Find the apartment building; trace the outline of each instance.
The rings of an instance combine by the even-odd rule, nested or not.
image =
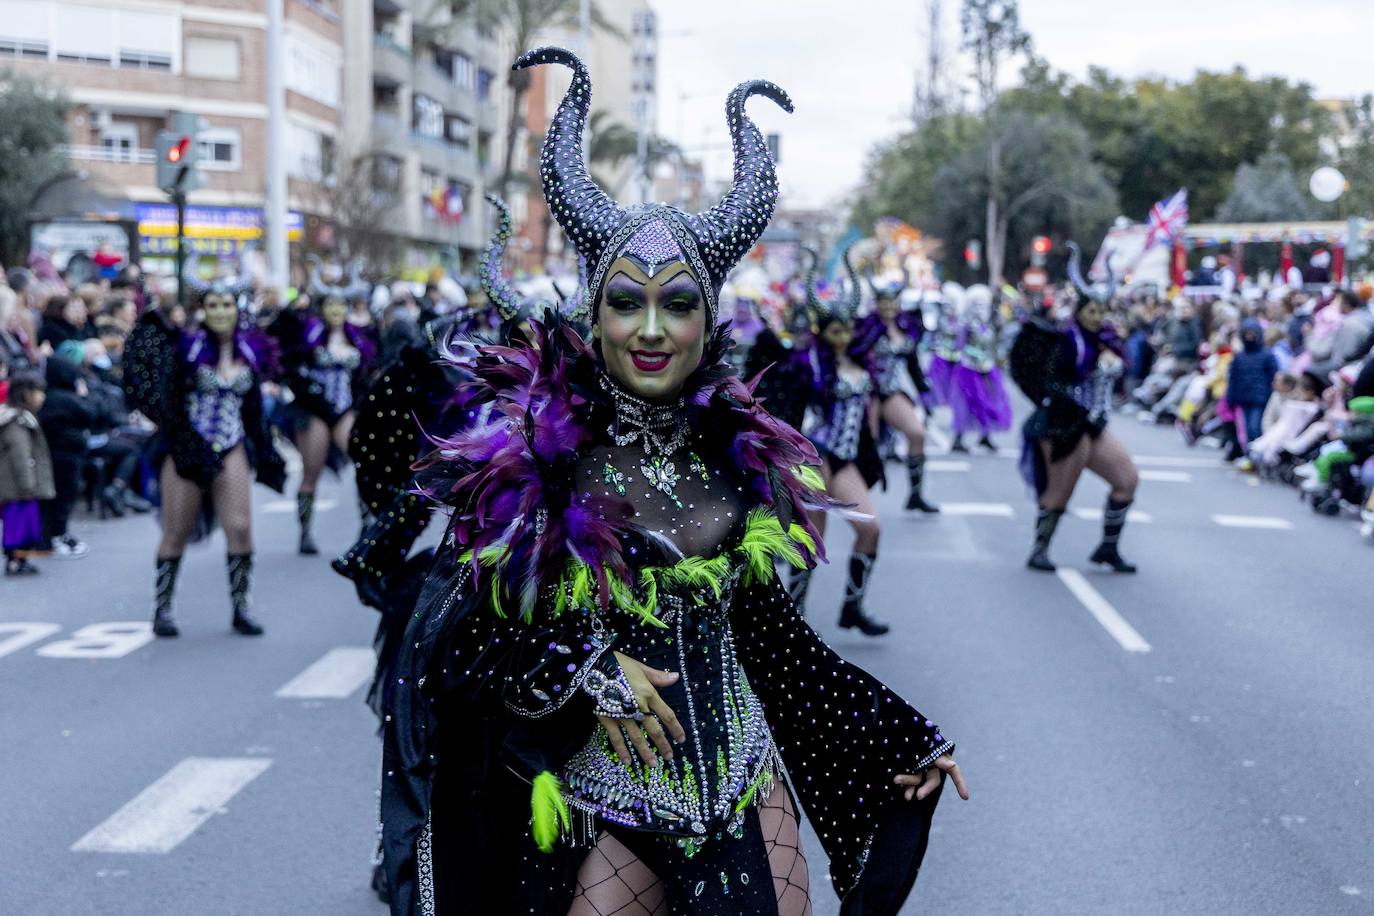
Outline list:
[[[446,7],[431,0],[343,0],[346,45],[344,151],[351,161],[369,161],[379,190],[395,196],[396,204],[384,216],[386,228],[402,240],[401,259],[404,273],[417,281],[438,265],[470,274],[485,242],[490,220],[482,199],[489,177],[499,170],[506,76],[511,54],[495,32],[448,16]]]
[[[174,244],[174,213],[155,183],[153,142],[173,111],[197,113],[207,125],[199,136],[203,187],[189,194],[188,233],[196,250],[208,255],[234,257],[243,244],[261,239],[266,180],[267,105],[266,100],[267,13],[264,0],[0,0],[0,64],[63,87],[71,100],[68,156],[84,190],[63,197],[69,212],[49,216],[114,218],[135,228],[131,248],[153,270],[169,268]],[[293,243],[302,243],[308,218],[321,210],[321,183],[335,166],[342,122],[342,4],[357,0],[282,0],[284,17],[284,70],[288,188],[288,235]],[[82,213],[82,193],[97,205]]]

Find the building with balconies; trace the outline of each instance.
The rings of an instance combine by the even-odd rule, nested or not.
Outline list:
[[[188,235],[195,249],[209,255],[235,256],[243,244],[261,238],[266,182],[267,106],[266,87],[267,19],[265,0],[103,0],[96,4],[67,0],[0,0],[0,64],[63,88],[73,104],[69,114],[71,178],[82,186],[61,195],[63,212],[43,212],[56,219],[110,218],[135,227],[130,253],[153,271],[170,271],[174,226],[169,226],[167,196],[156,187],[153,146],[158,132],[168,126],[172,111],[201,115],[206,127],[198,137],[203,187],[189,194]],[[283,0],[283,44],[288,185],[288,234],[294,242],[302,242],[306,215],[318,210],[322,183],[334,167],[341,130],[343,101],[341,5],[356,0]],[[94,208],[81,212],[84,199]]]

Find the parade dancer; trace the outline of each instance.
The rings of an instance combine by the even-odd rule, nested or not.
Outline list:
[[[248,284],[218,282],[207,286],[191,275],[185,281],[200,298],[203,326],[184,335],[159,308],[144,314],[130,337],[125,352],[125,387],[129,403],[158,425],[153,455],[158,467],[162,533],[156,556],[153,632],[161,638],[180,634],[173,613],[173,593],[186,543],[206,532],[205,520],[213,517],[225,531],[228,544],[227,565],[234,631],[244,635],[262,635],[263,628],[253,615],[250,592],[253,554],[250,472],[268,487],[281,493],[285,480],[285,464],[272,442],[264,414],[260,386],[276,374],[276,355],[271,340],[250,326],[238,303]]]
[[[953,372],[950,388],[950,405],[952,412],[953,452],[968,451],[962,440],[965,432],[980,435],[978,444],[990,452],[996,452],[997,448],[991,439],[991,433],[1010,430],[1012,419],[1012,407],[997,362],[997,329],[992,320],[992,293],[987,286],[981,284],[968,287],[964,293],[964,318],[959,349],[959,362]]]
[[[1089,561],[1121,573],[1134,573],[1137,568],[1122,558],[1118,545],[1138,483],[1137,469],[1120,440],[1107,428],[1114,381],[1122,366],[1120,340],[1104,317],[1115,290],[1117,281],[1110,271],[1106,289],[1089,287],[1081,275],[1079,248],[1070,241],[1069,275],[1079,294],[1073,317],[1061,326],[1044,315],[1027,316],[1010,354],[1013,379],[1037,408],[1023,425],[1022,474],[1036,493],[1038,510],[1034,540],[1027,567],[1042,571],[1055,571],[1047,551],[1082,471],[1086,469],[1100,476],[1110,487],[1104,511],[1102,539]]]
[[[806,274],[806,297],[798,304],[788,303],[782,319],[785,327],[775,328],[772,321],[761,316],[763,326],[756,337],[745,362],[744,377],[754,383],[754,393],[772,415],[797,430],[801,430],[813,388],[813,369],[811,359],[813,335],[813,317],[807,304],[814,296],[814,285],[818,256],[813,249],[803,248],[804,255],[810,259]]]
[[[960,361],[960,339],[962,324],[959,308],[962,297],[962,290],[957,283],[947,282],[940,290],[935,328],[924,343],[930,355],[926,381],[929,391],[925,400],[930,407],[947,406],[951,403],[954,373]]]
[[[874,373],[853,357],[854,313],[860,303],[860,289],[852,285],[847,303],[842,297],[827,304],[818,299],[809,281],[806,293],[818,327],[814,359],[813,399],[820,420],[810,436],[822,461],[821,468],[826,490],[838,501],[850,507],[849,518],[855,537],[839,624],[842,629],[856,628],[867,636],[885,635],[891,627],[870,617],[864,610],[864,601],[876,560],[881,526],[868,490],[884,479],[884,467],[875,442],[879,407],[875,392]],[[803,609],[812,568],[795,568],[789,576],[789,591],[798,607]],[[823,536],[825,513],[816,514],[816,524]]]
[[[303,317],[294,310],[284,310],[270,328],[281,343],[286,380],[294,398],[287,412],[294,440],[302,460],[302,475],[296,498],[299,528],[298,553],[312,556],[319,552],[312,533],[316,486],[326,463],[336,468],[342,465],[355,416],[354,407],[367,382],[377,347],[366,330],[347,321],[349,300],[368,293],[368,284],[359,277],[356,265],[348,287],[330,286],[322,280],[318,263],[312,268],[310,286],[313,299],[310,313]]]
[[[928,514],[938,513],[940,508],[923,498],[923,485],[926,464],[925,445],[925,426],[913,400],[903,388],[899,366],[904,364],[919,392],[927,387],[918,358],[918,346],[924,332],[919,311],[904,311],[899,298],[906,285],[905,274],[900,284],[876,284],[870,275],[868,279],[875,301],[875,310],[857,323],[851,348],[852,356],[867,367],[872,377],[879,416],[882,422],[902,435],[907,444],[906,459],[910,488],[905,508]],[[844,258],[854,289],[858,291],[858,280],[846,250]]]
[[[533,325],[534,343],[487,349],[476,361],[477,392],[493,406],[486,423],[440,443],[430,464],[432,492],[455,508],[443,547],[401,646],[386,721],[382,793],[385,861],[394,913],[590,914],[663,909],[675,913],[798,916],[810,907],[797,815],[781,766],[831,858],[831,878],[854,916],[897,912],[916,878],[943,773],[967,793],[941,730],[870,675],[836,657],[801,620],[772,571],[775,559],[812,564],[821,550],[807,511],[823,505],[809,442],[767,414],[723,361],[727,335],[714,327],[725,275],[758,239],[777,199],[777,179],[762,136],[743,110],[746,99],[759,93],[791,108],[780,88],[758,80],[732,91],[726,105],[736,162],[732,187],[719,204],[699,215],[656,204],[625,209],[606,195],[588,175],[581,142],[592,93],[586,67],[566,49],[545,48],[523,54],[515,69],[558,62],[574,72],[545,140],[540,166],[550,211],[587,260],[594,343],[588,346],[556,317]]]

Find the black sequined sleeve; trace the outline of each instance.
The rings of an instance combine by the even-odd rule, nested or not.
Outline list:
[[[735,598],[734,625],[739,657],[751,685],[764,704],[766,716],[797,796],[829,856],[833,883],[842,899],[859,886],[870,857],[911,863],[911,882],[923,850],[934,802],[927,807],[902,799],[902,788],[893,784],[894,775],[921,771],[955,747],[934,723],[866,671],[845,661],[824,643],[800,615],[782,585],[777,581],[751,586]],[[869,902],[871,908],[856,912],[890,912]],[[904,819],[898,827],[892,827],[893,817]],[[910,883],[897,894],[904,898]]]

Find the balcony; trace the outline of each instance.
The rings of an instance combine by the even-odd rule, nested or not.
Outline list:
[[[94,145],[64,145],[59,148],[71,161],[133,164],[138,165],[155,163],[157,151],[147,148],[123,148]]]
[[[385,85],[394,86],[410,85],[412,68],[412,55],[410,49],[404,47],[385,34],[373,32],[373,64],[374,82],[379,78]]]

